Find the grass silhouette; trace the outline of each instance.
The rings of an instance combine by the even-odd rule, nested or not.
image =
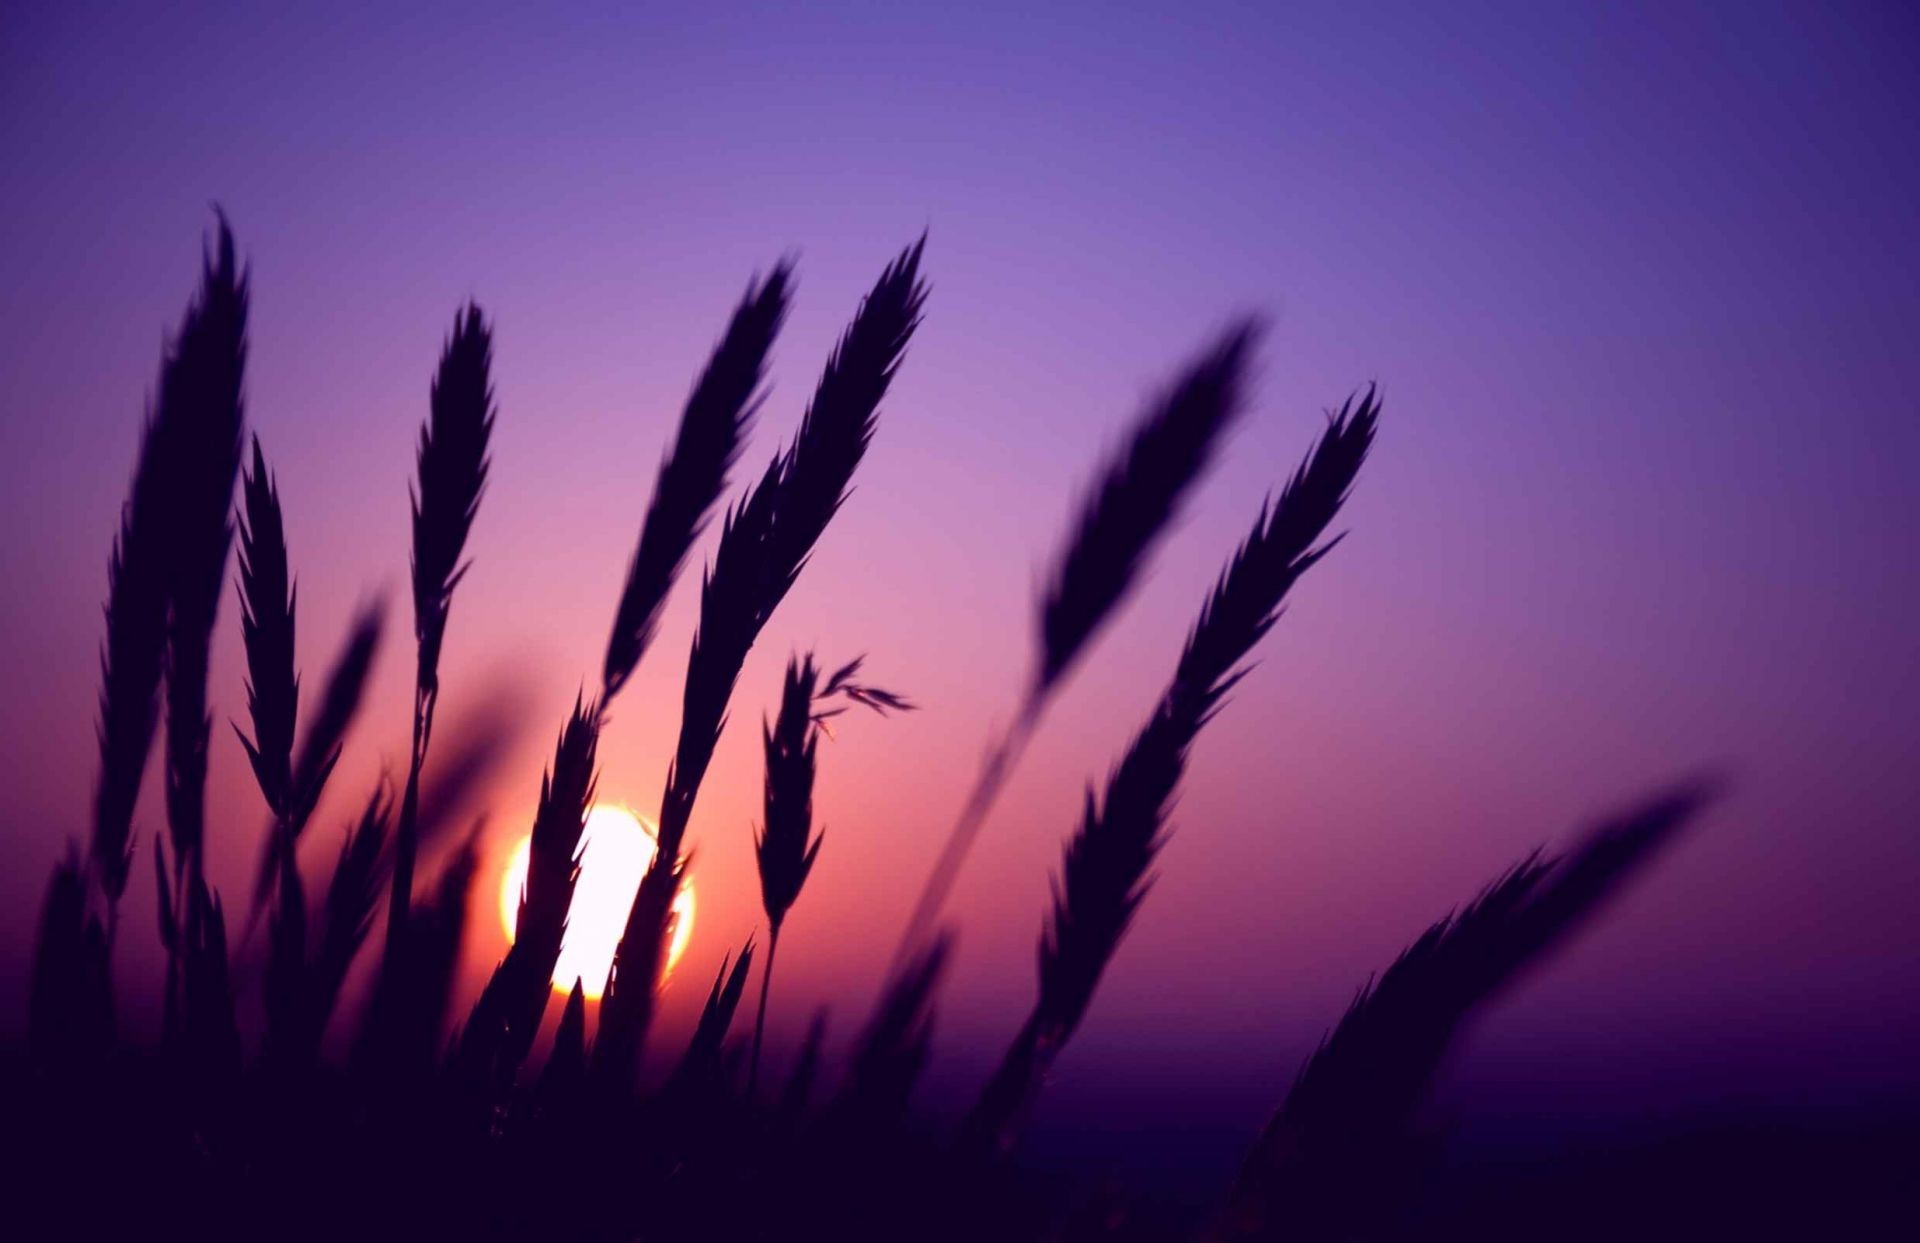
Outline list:
[[[1037,640],[1033,676],[1013,723],[987,753],[973,787],[920,894],[894,960],[897,971],[929,938],[973,843],[1057,688],[1096,634],[1121,606],[1151,553],[1213,457],[1220,438],[1243,411],[1249,359],[1261,331],[1256,321],[1245,320],[1228,329],[1144,410],[1090,492],[1057,559],[1037,609]]]
[[[1246,404],[1258,324],[1240,321],[1194,358],[1143,412],[1076,516],[1039,601],[1034,673],[1010,731],[993,749],[948,839],[875,1008],[837,1079],[822,1060],[827,1017],[819,1011],[785,1083],[758,1090],[761,1044],[779,934],[820,857],[814,798],[818,733],[850,705],[906,711],[908,699],[862,680],[860,658],[827,673],[809,653],[788,663],[776,713],[763,723],[764,817],[754,841],[769,932],[762,955],[749,936],[720,968],[689,1045],[661,1085],[639,1074],[691,818],[746,657],[844,502],[924,310],[923,236],[887,265],[831,354],[797,433],[726,509],[715,558],[704,574],[654,863],[636,892],[595,1026],[575,981],[540,1075],[530,1076],[575,884],[603,717],[651,645],[660,611],[744,448],[792,291],[790,263],[751,283],[690,394],[662,464],[612,620],[597,699],[577,698],[543,780],[513,944],[458,1025],[456,972],[479,856],[470,834],[416,893],[419,852],[494,764],[505,723],[489,722],[451,748],[440,789],[422,793],[450,609],[490,464],[492,331],[476,306],[463,307],[442,353],[420,439],[411,536],[416,669],[409,771],[397,799],[383,781],[338,839],[329,880],[310,895],[298,859],[315,804],[343,752],[380,644],[384,605],[362,606],[301,729],[294,569],[277,488],[258,440],[240,472],[248,285],[223,218],[145,424],[110,563],[92,836],[55,866],[40,918],[20,1116],[33,1148],[16,1167],[36,1211],[87,1237],[181,1228],[200,1238],[1142,1238],[1122,1199],[1063,1197],[1012,1160],[1024,1122],[1145,898],[1189,754],[1302,576],[1340,540],[1327,535],[1373,446],[1382,404],[1373,388],[1346,401],[1235,551],[1202,606],[1158,703],[1068,840],[1041,938],[1034,1008],[958,1134],[942,1134],[913,1114],[954,934],[941,920],[946,889],[1046,703],[1135,587],[1142,567]],[[1360,996],[1310,1060],[1205,1231],[1214,1238],[1381,1238],[1395,1229],[1420,1104],[1435,1070],[1473,1012],[1653,859],[1711,797],[1697,784],[1643,803],[1556,858],[1532,855],[1424,934]],[[209,650],[232,536],[235,477],[241,479],[238,587],[250,732],[233,726],[269,813],[246,928],[267,921],[257,988],[203,872]],[[165,689],[169,862],[158,837],[154,854],[168,972],[165,1035],[157,1050],[123,1041],[114,1020],[110,957],[133,849],[132,815]],[[374,993],[339,1064],[323,1055],[348,974],[362,959],[387,898]],[[757,955],[763,972],[750,1043],[734,1029]],[[239,1008],[259,1005],[266,1021],[258,1050],[244,1048]]]

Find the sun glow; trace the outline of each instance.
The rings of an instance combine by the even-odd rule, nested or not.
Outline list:
[[[555,990],[570,991],[577,977],[587,998],[598,999],[602,994],[631,904],[641,879],[656,854],[655,828],[624,807],[602,804],[591,808],[585,821],[580,858],[580,873],[569,912],[567,930],[552,978]],[[502,878],[499,901],[500,916],[509,941],[514,937],[519,907],[528,869],[531,840],[529,835],[517,841]],[[690,938],[695,908],[692,887],[683,885],[672,905],[674,920],[667,965],[669,971],[679,960]]]

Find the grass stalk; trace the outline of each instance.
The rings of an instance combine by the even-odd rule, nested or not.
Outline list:
[[[1306,1062],[1281,1108],[1250,1152],[1214,1232],[1218,1239],[1369,1237],[1385,1228],[1406,1187],[1413,1142],[1409,1128],[1444,1057],[1471,1014],[1569,936],[1679,835],[1714,795],[1714,783],[1697,780],[1654,796],[1597,827],[1564,857],[1548,858],[1536,852],[1503,874],[1468,906],[1435,922],[1376,979],[1361,989],[1341,1020]]]
[[[439,663],[454,589],[467,570],[463,553],[489,472],[488,447],[495,416],[491,374],[491,331],[477,305],[470,303],[457,313],[431,386],[429,416],[421,431],[417,456],[418,485],[412,492],[412,576],[417,658],[409,768],[399,813],[388,915],[386,958],[397,963],[409,916],[417,849],[417,819],[420,779],[430,741],[439,688]]]
[[[562,732],[551,770],[544,776],[531,836],[527,877],[519,905],[512,945],[490,979],[461,1034],[458,1060],[473,1084],[507,1088],[531,1047],[552,991],[552,977],[564,940],[568,914],[578,877],[582,833],[596,785],[600,712],[596,705],[578,700]]]
[[[684,869],[682,846],[698,790],[715,750],[738,675],[755,640],[804,567],[831,518],[837,513],[874,432],[879,408],[919,321],[926,290],[919,276],[924,237],[893,260],[869,293],[830,357],[795,438],[728,513],[711,570],[703,582],[699,624],[689,656],[679,735],[658,818],[658,852],[631,905],[609,985],[603,996],[600,1031],[594,1050],[597,1071],[628,1084],[652,1011],[672,902]]]
[[[663,460],[619,602],[603,666],[601,708],[603,712],[631,676],[651,642],[664,603],[692,545],[704,529],[722,494],[762,399],[766,360],[787,313],[792,281],[791,263],[781,262],[764,281],[753,280],[687,399],[673,445]]]
[[[1147,724],[1112,773],[1098,802],[1089,788],[1081,826],[1067,844],[1051,914],[1040,943],[1039,993],[1033,1012],[983,1093],[966,1126],[969,1145],[996,1154],[1012,1149],[1029,1106],[1057,1054],[1080,1023],[1102,976],[1151,884],[1150,869],[1165,839],[1167,819],[1195,739],[1248,669],[1241,664],[1275,623],[1292,584],[1339,541],[1318,543],[1344,503],[1372,444],[1378,416],[1377,395],[1371,391],[1356,404],[1351,398],[1330,420],[1318,442],[1271,506],[1263,506],[1250,533],[1222,574],[1188,636],[1172,678]]]
[[[1206,471],[1224,434],[1243,413],[1247,371],[1261,328],[1254,320],[1235,323],[1193,360],[1139,416],[1123,445],[1106,464],[1080,510],[1038,605],[1035,669],[1013,721],[991,746],[915,905],[893,960],[894,975],[924,946],[999,793],[1024,752],[1054,694],[1101,629],[1116,614],[1194,485]]]

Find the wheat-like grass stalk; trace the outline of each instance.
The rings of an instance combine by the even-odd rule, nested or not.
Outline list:
[[[553,1048],[541,1073],[540,1094],[549,1101],[565,1101],[582,1086],[586,1073],[586,1022],[585,1001],[582,982],[577,978],[569,993],[555,1037]]]
[[[788,660],[778,716],[774,722],[763,722],[764,777],[762,830],[755,837],[756,860],[769,933],[749,1064],[748,1090],[751,1095],[756,1085],[771,976],[784,920],[804,885],[824,838],[813,829],[812,801],[818,737],[813,708],[820,676],[810,653],[803,660]]]
[[[1078,515],[1074,531],[1050,575],[1040,607],[1040,655],[1028,698],[1043,697],[1064,678],[1101,626],[1112,617],[1190,490],[1209,465],[1223,433],[1243,412],[1248,365],[1261,329],[1249,319],[1233,325],[1190,365],[1135,425],[1123,450],[1110,462]]]
[[[1663,793],[1604,823],[1561,859],[1544,858],[1537,852],[1503,874],[1470,905],[1433,923],[1377,980],[1362,988],[1338,1025],[1306,1062],[1281,1108],[1247,1158],[1215,1233],[1221,1239],[1369,1237],[1396,1205],[1394,1173],[1406,1162],[1408,1127],[1445,1055],[1469,1015],[1581,924],[1602,902],[1632,879],[1713,798],[1713,783],[1695,782]]]
[[[619,602],[603,666],[601,704],[603,711],[635,670],[650,643],[664,602],[695,539],[699,536],[724,491],[763,393],[766,359],[787,312],[792,270],[789,262],[781,262],[765,280],[753,280],[686,402],[673,446],[663,460]]]
[[[600,712],[595,704],[579,699],[560,737],[551,770],[544,777],[530,841],[527,876],[517,913],[513,944],[491,977],[461,1034],[459,1058],[475,1082],[508,1086],[531,1047],[551,993],[551,978],[561,950],[579,868],[581,838],[596,784]]]
[[[156,427],[167,444],[166,576],[168,601],[164,663],[166,692],[165,805],[169,836],[174,846],[173,914],[206,930],[211,925],[189,895],[200,888],[205,829],[205,787],[211,726],[207,707],[211,644],[232,536],[231,507],[241,448],[248,292],[246,274],[237,265],[231,233],[222,217],[214,251],[203,255],[201,288],[185,320],[163,374]],[[179,935],[168,935],[169,962],[164,1025],[170,1040],[194,1017],[186,1009],[190,989],[208,1006],[211,984],[190,977],[214,972],[210,939],[182,943]],[[223,989],[227,967],[224,958],[217,966]],[[226,952],[223,925],[218,950]],[[201,1014],[202,1036],[210,1019]]]
[[[312,813],[343,750],[344,741],[358,713],[379,651],[385,623],[385,601],[377,598],[362,605],[356,613],[324,683],[318,710],[309,719],[294,766],[295,803],[288,832],[296,839]]]
[[[400,807],[387,925],[386,956],[397,961],[408,921],[417,850],[417,811],[421,770],[429,747],[439,686],[438,668],[454,589],[466,571],[465,547],[487,478],[489,444],[495,413],[491,376],[491,331],[477,305],[470,303],[459,312],[443,350],[430,391],[429,417],[422,427],[417,455],[418,485],[410,491],[412,522],[412,579],[417,657],[412,737],[408,776]]]
[[[684,868],[682,846],[694,801],[718,741],[738,675],[756,638],[803,568],[824,529],[844,501],[851,479],[871,440],[879,407],[919,321],[927,290],[919,275],[924,236],[887,266],[841,338],[829,360],[792,444],[772,461],[746,496],[727,513],[712,568],[703,580],[700,619],[688,660],[680,729],[658,820],[658,852],[632,904],[602,1004],[600,1031],[593,1051],[597,1069],[627,1083],[650,1017],[672,901]]]
[[[370,930],[390,862],[387,851],[393,807],[384,781],[372,794],[356,820],[347,826],[336,863],[321,900],[317,938],[310,936],[303,886],[292,849],[276,851],[277,878],[271,910],[266,981],[268,1057],[284,1072],[305,1069],[313,1064],[350,968]]]
[[[284,847],[294,806],[293,752],[299,692],[295,652],[296,589],[292,579],[280,499],[257,435],[253,436],[251,466],[243,473],[238,593],[248,674],[246,688],[253,735],[250,739],[236,722],[233,726],[272,817],[263,858],[267,876],[299,885],[297,867],[271,865],[275,853],[293,854]],[[289,903],[299,914],[272,921],[267,984],[270,1034],[275,1013],[284,1014],[287,996],[295,995],[289,980],[296,965],[303,966],[305,905],[303,893]],[[266,886],[257,883],[243,942],[248,938],[266,896]],[[297,928],[303,938],[296,953],[282,944]]]
[[[936,1013],[934,999],[953,945],[951,933],[940,933],[890,981],[873,1016],[853,1051],[848,1077],[833,1108],[843,1124],[863,1133],[883,1132],[897,1125],[929,1056]]]
[[[384,625],[385,602],[376,599],[361,606],[350,625],[347,636],[324,680],[318,708],[310,715],[291,769],[290,801],[283,825],[271,826],[264,839],[256,869],[247,929],[249,938],[271,895],[280,852],[293,852],[340,757],[345,738],[359,710],[378,652]]]
[[[846,499],[854,472],[864,456],[875,430],[878,411],[917,328],[928,291],[919,274],[926,240],[924,235],[887,266],[831,354],[781,469],[780,494],[770,537],[759,623],[763,625],[797,578],[824,531]]]
[[[1373,441],[1379,406],[1372,390],[1356,405],[1351,399],[1331,417],[1319,441],[1271,506],[1263,506],[1249,535],[1226,567],[1186,641],[1171,681],[1145,727],[1111,775],[1099,801],[1089,788],[1082,824],[1067,846],[1039,956],[1039,994],[1035,1007],[967,1123],[970,1142],[993,1152],[1010,1150],[1030,1103],[1058,1052],[1077,1027],[1151,880],[1150,868],[1164,840],[1166,821],[1196,737],[1246,670],[1240,664],[1274,623],[1291,586],[1338,541],[1316,547],[1347,497]]]
[[[238,592],[248,673],[247,700],[254,733],[252,739],[234,725],[268,809],[282,822],[289,815],[293,800],[292,758],[299,691],[295,657],[296,588],[291,576],[280,500],[256,434],[252,441],[252,464],[243,476],[244,511],[240,527],[240,578]]]
[[[669,1091],[678,1094],[692,1090],[710,1088],[721,1075],[723,1045],[750,976],[754,946],[751,936],[737,954],[724,957],[686,1050],[673,1076]]]
[[[363,1072],[380,1077],[390,1093],[417,1090],[437,1054],[459,966],[473,882],[479,870],[478,826],[454,851],[438,879],[415,905],[411,927],[398,964],[383,963],[373,996],[355,1035],[351,1061]]]
[[[388,849],[393,810],[390,794],[384,785],[371,795],[356,824],[348,829],[323,899],[319,937],[309,970],[305,1019],[309,1054],[317,1051],[351,965],[370,931],[390,862]]]
[[[987,752],[968,797],[919,896],[893,961],[896,974],[931,934],[947,898],[1001,788],[1011,774],[1054,694],[1104,624],[1117,612],[1185,498],[1210,463],[1221,438],[1243,411],[1249,361],[1262,329],[1249,318],[1235,323],[1189,364],[1141,414],[1087,496],[1049,576],[1037,610],[1037,641],[1033,675],[1012,723]]]
[[[197,842],[203,793],[193,779],[196,764],[204,775],[205,739],[204,633],[209,636],[225,554],[233,469],[227,469],[217,513],[211,516],[224,462],[237,468],[247,280],[236,268],[231,235],[222,217],[214,252],[203,255],[201,284],[162,363],[157,397],[152,404],[110,562],[99,723],[100,761],[89,862],[106,902],[108,937],[131,864],[133,813],[157,722],[157,698],[164,670],[172,667],[169,696],[169,747],[168,812],[177,840]],[[220,562],[206,579],[216,551]]]
[[[166,516],[169,503],[165,454],[168,438],[158,426],[159,410],[146,421],[133,477],[110,558],[105,638],[101,650],[101,688],[98,727],[99,762],[88,863],[111,912],[124,892],[131,863],[133,814],[157,722],[157,698],[163,670],[168,602]],[[47,911],[54,912],[53,895],[66,896],[57,873]]]
[[[240,582],[253,736],[241,738],[275,818],[261,881],[273,918],[266,970],[267,1075],[244,1080],[223,911],[199,864],[205,834],[176,794],[204,784],[205,650],[194,645],[216,606],[197,596],[215,544],[209,507],[171,505],[210,478],[208,439],[153,414],[114,554],[93,843],[55,868],[43,911],[32,988],[25,1186],[98,1234],[137,1232],[165,1205],[227,1192],[238,1219],[251,1222],[323,1184],[293,1232],[327,1236],[428,1225],[453,1237],[574,1230],[591,1237],[770,1236],[780,1229],[861,1237],[1110,1237],[1131,1230],[1104,1196],[1064,1222],[1042,1181],[919,1143],[904,1113],[927,1056],[949,933],[935,928],[911,950],[855,1050],[846,1088],[814,1126],[801,1120],[819,1066],[825,1015],[811,1026],[776,1113],[732,1092],[743,1049],[729,1034],[751,976],[753,942],[722,964],[685,1055],[653,1100],[582,1090],[597,1067],[614,1066],[625,1089],[668,938],[670,902],[690,857],[683,839],[743,661],[842,500],[920,306],[917,246],[890,269],[836,352],[799,434],[729,512],[702,601],[678,744],[663,800],[661,861],[636,899],[597,1046],[588,1054],[584,987],[574,982],[539,1091],[505,1095],[542,1015],[572,893],[600,717],[641,659],[679,564],[720,492],[760,384],[766,346],[739,319],[769,310],[765,285],[750,294],[690,399],[631,565],[596,707],[578,701],[545,781],[516,942],[463,1033],[493,1073],[483,1126],[458,1078],[431,1068],[470,902],[478,827],[416,903],[401,883],[407,933],[390,941],[349,1079],[279,1075],[309,1070],[374,916],[401,835],[421,858],[505,733],[484,729],[469,753],[443,738],[433,778],[451,787],[441,806],[420,776],[432,727],[447,606],[484,475],[488,399],[481,366],[479,447],[451,556],[445,523],[423,557],[421,530],[450,494],[424,443],[415,509],[416,728],[402,835],[384,784],[349,831],[312,922],[293,847],[336,760],[372,660],[380,616],[363,617],[294,756],[293,590],[275,490],[257,443],[246,481]],[[1245,1169],[1217,1232],[1225,1237],[1370,1234],[1394,1206],[1410,1120],[1463,1022],[1672,839],[1706,796],[1691,787],[1622,816],[1559,861],[1530,856],[1464,910],[1434,926],[1361,996],[1311,1060]],[[1146,890],[1192,741],[1234,685],[1297,577],[1333,545],[1324,536],[1373,440],[1372,393],[1344,407],[1213,587],[1160,703],[1071,838],[1042,937],[1038,1001],[967,1131],[993,1151],[1009,1145],[1048,1065],[1081,1019]],[[1043,601],[1035,674],[1018,716],[981,777],[987,807],[1041,711],[1124,598],[1220,429],[1179,444],[1140,432],[1089,503]],[[141,653],[165,651],[173,624],[181,705],[199,694],[201,731],[169,730],[170,837],[153,836],[159,924],[170,959],[167,1057],[149,1063],[117,1051],[107,970],[113,913],[130,865],[131,807],[151,740],[160,655],[145,680]],[[810,815],[817,728],[854,703],[884,712],[913,705],[861,680],[858,659],[825,677],[810,659],[790,662],[777,719],[764,723],[766,817],[756,844],[771,925],[748,1084],[757,1072],[775,945],[820,846]],[[567,1179],[614,1191],[573,1197],[555,1217],[552,1188]],[[1237,406],[1243,359],[1220,365],[1235,391],[1215,412]],[[737,328],[748,346],[727,362]]]
[[[200,295],[188,315],[162,383],[160,424],[174,440],[170,456],[175,476],[170,498],[169,611],[166,658],[167,723],[166,808],[176,871],[184,878],[200,872],[205,828],[205,787],[210,727],[207,690],[211,645],[233,532],[231,509],[241,456],[248,292],[248,276],[237,264],[232,237],[223,218],[214,254],[204,260]]]
[[[726,523],[713,568],[703,586],[699,628],[689,657],[681,730],[659,820],[661,856],[672,860],[684,836],[694,800],[717,742],[740,668],[759,633],[792,586],[841,503],[874,432],[878,409],[919,320],[926,290],[918,275],[924,238],[890,264],[866,298],[833,352],[792,444],[776,458]]]

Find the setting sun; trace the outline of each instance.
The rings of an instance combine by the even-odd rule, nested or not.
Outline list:
[[[579,978],[586,998],[598,999],[602,994],[634,895],[656,852],[654,828],[625,807],[600,803],[589,811],[583,832],[579,876],[569,914],[565,939],[553,975],[554,988],[567,992]],[[523,836],[516,844],[503,875],[499,895],[500,916],[509,940],[514,936],[519,905],[527,874],[531,838]],[[690,886],[683,886],[673,903],[674,929],[668,953],[668,970],[677,963],[690,937],[696,903]]]

